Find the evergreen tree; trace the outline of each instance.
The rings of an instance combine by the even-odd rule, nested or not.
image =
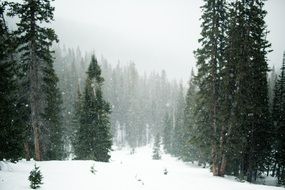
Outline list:
[[[159,160],[161,159],[160,146],[160,136],[158,133],[155,137],[155,140],[153,148],[153,154],[152,158],[155,160]]]
[[[182,84],[180,84],[179,93],[177,99],[174,116],[175,116],[174,120],[174,124],[173,143],[172,152],[174,155],[179,157],[182,156],[183,147],[185,143],[184,140],[185,140],[184,135],[185,132],[184,127],[184,112],[185,104],[183,88]]]
[[[170,153],[172,153],[173,136],[173,123],[172,116],[167,112],[165,115],[164,119],[164,123],[163,138],[163,143],[165,152]]]
[[[42,185],[43,183],[42,181],[43,177],[40,170],[39,171],[39,167],[35,164],[34,169],[31,171],[29,176],[30,186],[32,189],[36,189],[40,187],[41,183]]]
[[[235,166],[235,170],[240,172],[240,177],[247,176],[247,180],[251,182],[257,175],[257,171],[264,171],[270,155],[270,148],[269,144],[270,128],[267,76],[268,69],[266,56],[270,45],[266,39],[267,32],[264,20],[266,13],[263,9],[264,5],[264,1],[238,1],[233,4],[234,9],[232,11],[231,24],[229,34],[229,43],[228,72],[236,81],[230,85],[229,80],[227,90],[231,90],[230,97],[234,99],[225,101],[235,106],[233,109],[224,109],[229,113],[234,113],[232,118],[229,114],[228,118],[234,119],[229,123],[236,124],[232,126],[230,137],[233,145],[231,149],[237,153],[234,163],[238,162],[240,166]]]
[[[3,158],[14,161],[18,160],[22,156],[23,150],[23,137],[24,127],[21,125],[20,120],[21,115],[17,109],[20,107],[19,100],[18,82],[17,75],[18,70],[14,56],[17,45],[15,36],[10,33],[7,27],[5,20],[5,9],[8,5],[8,2],[4,1],[0,3],[0,117],[1,115],[0,124],[0,140],[1,138],[0,147],[0,162]]]
[[[31,110],[31,124],[34,134],[35,158],[37,160],[42,160],[42,152],[41,148],[42,144],[41,139],[41,132],[45,126],[44,125],[44,119],[42,115],[46,106],[44,103],[46,102],[45,98],[45,94],[42,93],[42,86],[44,85],[43,72],[43,68],[46,68],[52,61],[52,59],[50,47],[54,41],[57,41],[57,37],[55,34],[53,29],[49,28],[43,27],[42,23],[50,23],[53,19],[53,13],[54,9],[49,0],[45,0],[41,1],[37,0],[24,0],[21,4],[16,2],[13,6],[13,15],[17,15],[20,20],[17,24],[18,27],[16,33],[19,39],[19,47],[18,51],[20,52],[22,69],[24,73],[24,80],[26,80],[28,84],[28,88],[26,92],[28,93],[29,106]]]
[[[83,108],[80,119],[80,126],[77,132],[77,142],[78,144],[74,147],[77,154],[76,157],[78,159],[90,159],[107,162],[110,157],[109,153],[111,149],[112,142],[110,132],[110,123],[109,119],[110,109],[109,103],[104,100],[101,88],[104,80],[101,76],[101,70],[94,55],[93,55],[88,69],[84,95],[83,100]]]
[[[224,53],[226,45],[226,35],[227,25],[226,0],[204,0],[204,4],[202,7],[203,14],[202,15],[202,26],[201,39],[198,40],[203,46],[196,51],[198,73],[196,79],[199,90],[197,96],[197,117],[196,122],[200,131],[208,132],[202,135],[202,141],[208,141],[205,139],[210,139],[211,143],[211,155],[212,171],[214,176],[218,175],[223,176],[224,172],[221,159],[223,150],[220,150],[220,132],[224,133],[224,127],[220,121],[220,109],[221,99],[220,99],[222,91],[221,80],[222,79],[220,75],[222,69],[225,64],[225,58]]]

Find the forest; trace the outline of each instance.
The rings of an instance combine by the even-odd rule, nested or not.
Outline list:
[[[201,9],[201,30],[198,49],[188,56],[195,56],[197,66],[188,71],[189,79],[186,86],[182,81],[170,80],[165,70],[141,73],[134,62],[112,64],[103,56],[99,57],[93,52],[84,52],[79,47],[75,48],[58,45],[58,37],[55,30],[49,26],[54,20],[54,8],[49,0],[22,0],[21,2],[0,0],[0,160],[16,162],[22,159],[39,161],[60,160],[89,160],[109,162],[113,145],[120,148],[129,147],[133,153],[138,148],[155,143],[156,149],[161,139],[163,151],[185,162],[196,163],[203,168],[208,167],[213,176],[231,175],[242,181],[255,182],[262,176],[271,176],[277,179],[279,185],[285,185],[285,53],[280,56],[281,68],[269,67],[268,54],[272,51],[271,42],[267,40],[268,29],[265,20],[267,13],[264,7],[266,0],[204,0]],[[160,159],[158,154],[155,158]]]

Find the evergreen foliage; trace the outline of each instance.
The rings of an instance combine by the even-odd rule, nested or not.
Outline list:
[[[83,96],[83,100],[82,111],[80,114],[80,123],[79,128],[76,135],[76,140],[75,151],[77,159],[90,159],[98,161],[108,162],[109,161],[112,142],[110,131],[110,120],[109,122],[110,107],[109,103],[104,100],[101,88],[104,80],[101,75],[101,70],[94,55],[93,54],[87,73],[87,77],[85,87],[85,92]]]
[[[266,13],[263,8],[265,3],[262,0],[238,1],[227,4],[224,0],[212,1],[206,1],[203,7],[201,39],[199,41],[203,46],[196,51],[198,73],[195,79],[198,86],[198,91],[196,96],[194,132],[195,136],[190,141],[205,155],[209,155],[208,145],[211,145],[211,162],[213,175],[223,176],[226,172],[243,178],[246,176],[247,181],[251,181],[256,180],[257,172],[263,172],[269,167],[271,152],[270,142],[271,130],[269,108],[267,76],[268,69],[266,56],[269,50],[270,45],[266,39],[267,32],[264,20]],[[203,148],[198,146],[202,144],[207,145]],[[187,124],[191,122],[186,119]]]
[[[204,142],[197,139],[199,138],[195,139],[197,136],[195,135],[199,133],[195,131],[195,112],[196,98],[197,88],[194,82],[194,73],[193,68],[191,72],[191,77],[189,81],[189,87],[187,91],[185,99],[184,118],[184,125],[183,144],[183,148],[181,158],[185,161],[193,161],[197,160],[202,163],[202,157],[203,156],[199,155],[199,151],[197,148],[199,143],[201,144]],[[198,140],[197,142],[195,141]]]
[[[75,155],[77,155],[81,153],[79,152],[75,152],[81,149],[80,148],[79,146],[78,148],[77,135],[80,128],[80,120],[81,116],[83,113],[83,102],[82,95],[78,86],[77,98],[74,104],[75,106],[75,110],[72,117],[72,124],[71,122],[72,131],[74,132],[72,136],[69,137],[73,147],[73,151]]]
[[[269,83],[267,78],[268,66],[267,61],[270,45],[266,38],[268,33],[265,22],[264,0],[238,0],[234,1],[218,0],[205,0],[202,9],[202,29],[199,41],[201,47],[194,52],[197,59],[197,75],[192,70],[188,88],[185,98],[183,87],[175,82],[168,82],[165,71],[160,74],[154,72],[149,75],[140,76],[133,61],[123,68],[119,63],[114,69],[103,57],[99,65],[95,57],[82,57],[80,49],[56,49],[56,63],[54,68],[51,44],[58,40],[54,30],[44,26],[52,21],[54,9],[51,5],[52,0],[24,0],[20,3],[10,3],[1,0],[0,7],[0,138],[0,160],[7,159],[15,161],[23,156],[23,147],[27,160],[30,156],[30,151],[35,154],[35,160],[64,159],[68,150],[63,147],[65,142],[68,148],[72,144],[76,159],[88,159],[109,162],[113,134],[115,142],[120,146],[128,144],[134,149],[150,142],[150,136],[156,133],[153,152],[153,159],[161,159],[159,133],[163,134],[162,138],[165,151],[185,161],[196,161],[200,164],[210,163],[214,176],[234,175],[243,180],[254,182],[260,173],[267,172],[277,177],[280,184],[285,184],[285,136],[284,132],[285,88],[285,52],[280,75],[277,79],[273,68]],[[5,22],[5,16],[14,16],[19,18],[16,31],[10,31]],[[37,166],[31,173],[31,180],[40,182],[42,177]],[[86,76],[85,67],[90,62]],[[92,165],[91,172],[96,171]],[[29,147],[34,144],[34,149]]]
[[[236,165],[235,172],[241,167],[239,175],[242,179],[245,175],[248,181],[256,180],[257,171],[264,171],[268,161],[270,154],[269,138],[270,134],[270,123],[268,94],[267,75],[268,68],[266,56],[270,45],[266,39],[267,32],[264,20],[266,13],[263,9],[264,1],[247,1],[245,2],[237,2],[233,4],[232,15],[232,24],[230,28],[229,34],[230,43],[228,64],[231,71],[230,75],[234,76],[232,80],[234,80],[229,87],[231,92],[229,97],[233,97],[232,105],[237,105],[232,110],[227,112],[233,115],[231,123],[232,128],[231,130],[233,134],[229,134],[234,146],[230,148],[237,154],[233,163],[239,162],[240,166]],[[239,156],[237,153],[242,153]]]
[[[8,30],[5,19],[5,11],[9,4],[6,0],[0,3],[0,117],[1,115],[0,124],[0,161],[4,159],[13,161],[17,161],[23,154],[24,126],[21,125],[21,113],[19,112],[21,105],[19,101],[20,100],[19,95],[20,97],[17,74],[18,76],[18,69],[14,56],[17,45],[15,36]]]
[[[102,72],[102,77],[105,79],[102,88],[104,99],[109,102],[112,109],[112,114],[110,115],[111,131],[114,143],[118,146],[121,147],[127,144],[135,148],[150,143],[152,134],[156,134],[158,132],[162,133],[164,127],[162,119],[166,112],[173,110],[175,106],[179,87],[175,81],[169,81],[164,70],[160,73],[153,72],[150,74],[140,75],[136,67],[135,63],[132,62],[123,66],[119,63],[114,67],[103,57],[98,61],[101,66]],[[64,133],[67,138],[66,144],[70,141],[74,142],[73,131],[77,129],[76,124],[79,120],[75,108],[78,100],[76,95],[78,94],[78,88],[83,97],[86,78],[85,67],[90,62],[91,54],[83,57],[79,49],[71,49],[56,47],[56,53],[55,68],[59,78],[59,86],[63,96],[63,117]]]
[[[153,153],[152,158],[155,160],[159,160],[161,159],[160,144],[160,136],[158,133],[155,137],[155,139],[153,149]]]
[[[284,117],[285,111],[285,53],[284,51],[283,58],[283,63],[281,69],[281,73],[276,83],[274,90],[273,108],[272,113],[274,132],[273,158],[274,162],[273,175],[277,174],[276,175],[279,184],[285,184],[285,121]]]
[[[173,117],[167,112],[165,115],[164,119],[163,123],[164,122],[163,139],[163,145],[165,152],[170,153],[172,153],[173,137]]]
[[[184,124],[184,112],[185,104],[183,88],[182,84],[180,84],[179,91],[177,98],[177,100],[174,115],[174,124],[173,126],[174,130],[173,134],[172,151],[173,155],[178,156],[182,155],[183,147],[186,141],[184,135],[185,131]]]
[[[221,79],[221,71],[225,64],[224,52],[226,47],[226,38],[225,34],[227,29],[227,23],[226,0],[205,0],[202,9],[203,13],[201,18],[202,20],[202,26],[201,39],[198,40],[203,46],[196,51],[198,73],[196,79],[199,89],[197,93],[197,118],[196,123],[198,128],[198,132],[202,131],[202,141],[211,145],[211,159],[213,175],[218,176],[216,175],[224,176],[222,165],[223,150],[218,150],[224,142],[218,142],[224,132],[224,127],[220,120],[221,116],[220,108],[222,92]],[[208,138],[211,142],[206,142]]]
[[[44,184],[43,183],[42,181],[43,177],[40,170],[38,166],[37,167],[35,163],[34,169],[30,172],[29,178],[28,178],[30,182],[30,186],[32,189],[36,189],[40,187],[40,185]]]
[[[43,87],[43,91],[46,95],[46,106],[44,110],[43,117],[45,120],[45,128],[43,128],[43,158],[46,160],[60,160],[65,157],[64,152],[63,131],[62,122],[62,118],[61,114],[62,110],[61,106],[62,104],[62,100],[59,88],[57,87],[58,79],[55,73],[52,62],[47,62],[46,66],[43,70],[44,75],[43,79],[44,83]]]
[[[52,94],[41,93],[56,87],[55,85],[56,81],[54,71],[52,67],[53,57],[50,48],[53,42],[57,41],[57,37],[53,29],[49,28],[43,26],[43,23],[50,23],[53,19],[53,13],[54,9],[49,0],[40,1],[36,0],[24,0],[20,3],[13,3],[13,11],[10,15],[19,17],[19,21],[17,24],[17,29],[15,33],[17,36],[19,42],[18,51],[20,54],[21,64],[21,70],[23,74],[22,78],[25,95],[30,109],[30,120],[33,131],[35,159],[38,160],[46,159],[42,149],[45,145],[44,141],[50,141],[51,139],[46,140],[44,135],[42,133],[54,131],[54,129],[50,129],[47,127],[51,127],[51,123],[58,126],[58,119],[52,118],[51,113],[46,113],[44,111],[54,109],[48,106],[52,106],[50,95],[58,95],[54,89],[50,92]],[[56,99],[61,99],[58,97],[53,97]],[[54,114],[58,114],[57,109]],[[43,117],[44,114],[48,117]],[[52,137],[55,134],[51,134]]]

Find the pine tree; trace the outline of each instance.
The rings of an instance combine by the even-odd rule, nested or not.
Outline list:
[[[29,176],[30,186],[32,189],[36,189],[40,187],[40,185],[44,184],[43,183],[42,181],[43,177],[40,170],[39,171],[39,167],[35,164],[34,169],[31,171]]]
[[[16,65],[16,62],[14,57],[17,45],[15,36],[8,30],[5,20],[5,9],[9,5],[7,1],[0,2],[0,117],[1,115],[0,124],[0,140],[1,138],[0,147],[0,161],[5,158],[5,159],[13,161],[17,161],[22,155],[23,151],[23,138],[24,126],[22,126],[20,120],[21,116],[18,110],[17,110],[20,106],[19,102],[18,79],[17,77],[18,73],[18,69]]]
[[[270,132],[268,97],[267,73],[268,69],[266,56],[270,45],[266,39],[267,32],[264,20],[266,13],[263,9],[264,1],[237,1],[231,4],[230,11],[229,28],[227,34],[227,45],[225,53],[226,61],[224,67],[221,71],[222,82],[223,88],[221,110],[221,121],[225,127],[225,133],[221,133],[220,139],[224,139],[223,143],[220,144],[224,146],[225,159],[228,166],[225,172],[233,173],[242,178],[247,175],[247,181],[252,181],[252,179],[256,179],[257,171],[264,171],[269,164],[270,150],[269,142]],[[256,94],[260,95],[257,98]]]
[[[174,120],[173,145],[172,149],[173,148],[172,152],[175,156],[179,157],[182,156],[183,147],[185,143],[184,140],[185,140],[184,135],[185,131],[184,124],[184,112],[185,104],[183,88],[182,84],[180,84],[177,100],[174,115],[175,116]]]
[[[111,139],[110,130],[110,123],[109,119],[110,109],[109,103],[104,100],[101,88],[104,80],[101,76],[101,70],[94,55],[93,54],[88,70],[84,96],[83,99],[83,108],[80,119],[80,126],[77,132],[77,146],[76,144],[75,149],[77,159],[92,159],[98,161],[102,161],[106,162],[109,161],[110,155],[109,155],[111,148],[112,143]]]
[[[161,159],[160,144],[160,136],[158,133],[155,137],[155,140],[153,148],[153,154],[152,158],[155,160],[159,160]]]
[[[31,124],[34,134],[35,158],[37,160],[42,160],[41,139],[41,132],[44,127],[44,119],[42,116],[46,105],[44,105],[45,99],[45,94],[42,93],[42,85],[45,85],[42,73],[47,64],[50,64],[52,51],[51,53],[50,47],[54,41],[57,41],[57,37],[55,34],[53,29],[44,27],[41,25],[44,23],[50,23],[53,19],[53,13],[54,9],[49,0],[40,1],[36,0],[24,0],[21,4],[16,2],[13,6],[13,15],[17,15],[20,20],[17,24],[18,27],[16,33],[20,42],[18,50],[20,52],[22,69],[24,73],[24,79],[27,83],[29,89],[25,89],[28,95],[29,106],[31,110]]]
[[[231,28],[235,42],[231,48],[236,51],[229,55],[237,60],[229,60],[236,65],[236,83],[235,96],[234,98],[236,102],[235,114],[237,126],[234,128],[235,134],[240,137],[236,140],[235,151],[243,154],[239,155],[241,176],[247,176],[247,180],[251,182],[252,180],[256,178],[257,170],[261,171],[265,171],[266,160],[269,155],[270,157],[269,137],[270,125],[268,96],[267,73],[268,69],[266,56],[270,45],[266,39],[266,26],[264,20],[266,13],[263,9],[264,1],[249,1],[244,1],[234,4],[238,20],[236,20],[236,25]]]
[[[173,136],[173,125],[172,116],[167,112],[165,115],[164,119],[164,123],[163,138],[163,145],[165,152],[170,153],[172,153]]]
[[[202,25],[201,39],[198,40],[203,46],[196,51],[198,73],[196,79],[199,90],[197,96],[197,124],[200,131],[208,132],[201,135],[204,140],[211,138],[211,155],[212,171],[214,176],[220,175],[223,176],[224,172],[221,166],[222,164],[220,152],[224,152],[221,149],[219,140],[220,138],[220,132],[224,134],[224,127],[220,121],[220,105],[221,101],[220,99],[222,86],[221,85],[221,71],[225,63],[225,58],[224,53],[226,45],[226,32],[227,28],[226,25],[227,21],[226,4],[226,0],[205,0],[201,10],[203,11],[202,18]]]

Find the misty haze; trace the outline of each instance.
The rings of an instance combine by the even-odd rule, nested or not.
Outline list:
[[[260,190],[285,189],[285,41],[282,20],[285,16],[285,2],[281,0],[268,1],[262,0],[79,0],[0,0],[0,190],[45,189],[75,189],[140,190],[168,189],[227,190]]]

